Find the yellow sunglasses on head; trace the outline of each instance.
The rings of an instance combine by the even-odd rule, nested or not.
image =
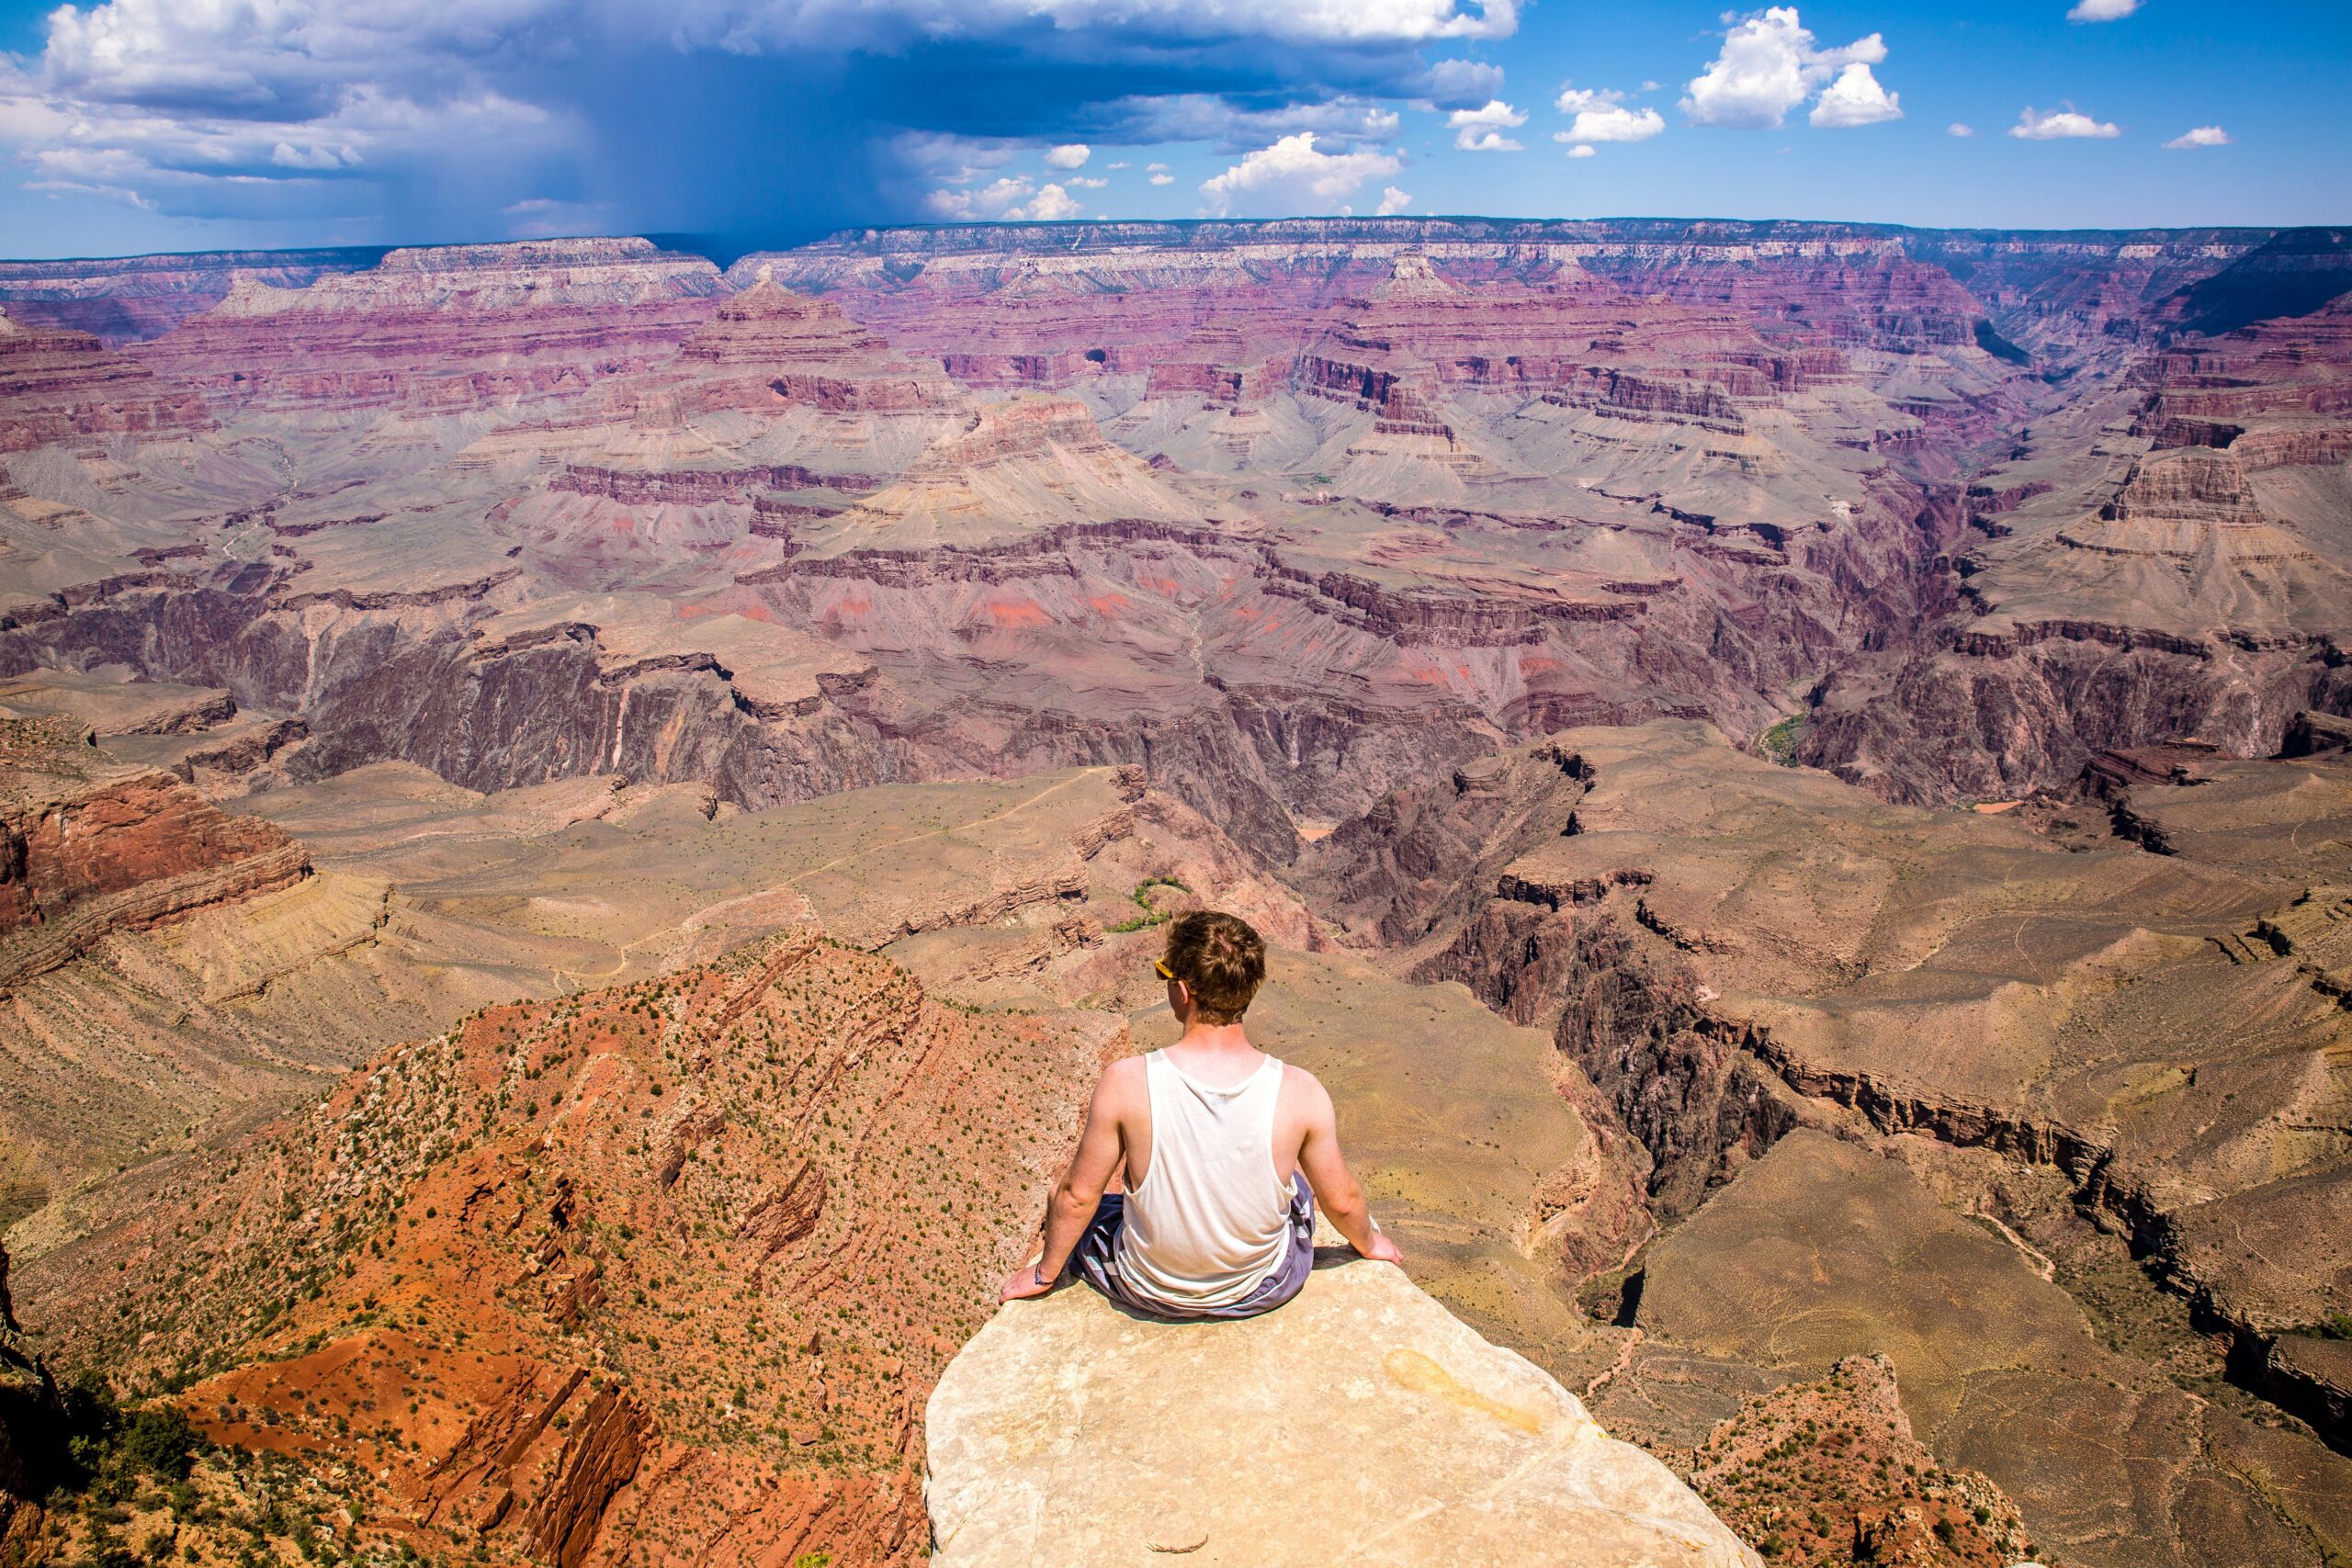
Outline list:
[[[1179,977],[1175,976],[1163,960],[1155,960],[1153,967],[1157,975],[1164,980],[1177,981]]]

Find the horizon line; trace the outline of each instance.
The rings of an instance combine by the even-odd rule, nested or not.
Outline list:
[[[1438,223],[1543,225],[1675,224],[1865,230],[1889,234],[2064,236],[2216,233],[2278,235],[2352,228],[2352,222],[2158,224],[2064,228],[2041,228],[1980,224],[1925,225],[1856,220],[1794,218],[1733,218],[1703,215],[1626,214],[1589,217],[1502,217],[1474,213],[1370,215],[1306,214],[1264,217],[1114,218],[947,222],[897,220],[843,225],[809,240],[777,245],[748,245],[735,251],[729,236],[718,231],[650,230],[514,237],[272,246],[222,246],[215,248],[40,256],[0,256],[0,266],[98,262],[129,262],[238,255],[348,255],[373,253],[377,260],[398,250],[444,250],[639,238],[673,254],[699,254],[725,268],[746,255],[797,252],[865,234],[891,231],[975,232],[985,231],[1052,231],[1118,227],[1187,228],[1213,225],[1341,224],[1395,226]],[[705,247],[734,252],[729,264],[718,264]]]

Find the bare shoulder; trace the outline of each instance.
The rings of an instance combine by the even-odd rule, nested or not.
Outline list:
[[[1139,1101],[1148,1094],[1146,1059],[1141,1054],[1114,1060],[1103,1068],[1097,1091],[1098,1101],[1106,1102],[1114,1108],[1123,1108]]]
[[[1327,1090],[1314,1074],[1295,1065],[1284,1063],[1281,1099],[1284,1105],[1310,1120],[1327,1118],[1332,1114],[1331,1101]]]

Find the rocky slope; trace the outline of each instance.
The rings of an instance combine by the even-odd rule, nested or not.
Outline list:
[[[2000,797],[2061,782],[2097,750],[2165,739],[2197,737],[2245,756],[2275,751],[2294,712],[2344,707],[2341,642],[2352,586],[2340,567],[2352,419],[2352,312],[2335,303],[2301,317],[2256,324],[2215,339],[2185,338],[2135,367],[2134,385],[2093,405],[2110,423],[2080,459],[2074,431],[2033,430],[1970,488],[1984,541],[1955,561],[1959,601],[1923,649],[1893,668],[1840,673],[1811,716],[1798,752],[1894,798]]]
[[[972,1016],[939,1006],[896,965],[826,942],[813,926],[659,982],[477,1014],[449,1034],[390,1053],[311,1115],[167,1178],[96,1238],[43,1259],[19,1291],[71,1357],[187,1390],[179,1401],[209,1438],[295,1457],[343,1485],[368,1534],[569,1564],[830,1551],[841,1562],[916,1562],[923,1551],[919,1476],[923,1395],[1012,1262],[1048,1165],[1065,1145],[1099,1055],[1120,1039],[1103,1021]],[[967,1096],[1019,1110],[976,1123],[953,1113]],[[126,1305],[121,1316],[80,1310],[100,1297]]]
[[[1763,1543],[1774,1562],[1800,1564],[1971,1565],[2001,1568],[2034,1554],[2032,1543],[2012,1503],[1981,1472],[1946,1472],[1917,1440],[1901,1404],[1892,1365],[1884,1357],[1854,1357],[1839,1361],[1819,1381],[1784,1385],[1751,1401],[1711,1433],[1690,1458],[1694,1485],[1745,1539]]]

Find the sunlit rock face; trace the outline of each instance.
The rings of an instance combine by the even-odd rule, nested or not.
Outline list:
[[[1603,1433],[1577,1398],[1524,1359],[1486,1342],[1386,1265],[1359,1263],[1319,1269],[1294,1302],[1268,1316],[1231,1325],[1172,1325],[1136,1321],[1082,1287],[1003,1308],[949,1364],[930,1401],[926,1490],[938,1564],[989,1568],[1049,1561],[1111,1563],[1175,1553],[1213,1563],[1507,1562],[1575,1568],[1628,1568],[1638,1563],[1753,1568],[1759,1561],[1659,1461]]]

